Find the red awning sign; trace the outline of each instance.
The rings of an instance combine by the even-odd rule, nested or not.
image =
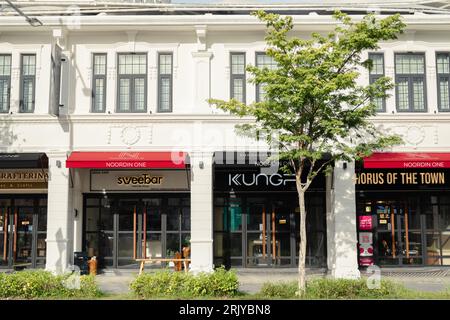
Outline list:
[[[450,153],[401,153],[387,152],[383,153],[373,153],[371,156],[364,158],[364,169],[378,168],[381,169],[383,168],[408,169],[437,169],[450,168]]]
[[[140,169],[144,168],[161,169],[165,168],[170,169],[180,169],[185,168],[186,162],[186,152],[78,152],[74,151],[69,157],[66,162],[66,168],[81,168],[104,169]]]

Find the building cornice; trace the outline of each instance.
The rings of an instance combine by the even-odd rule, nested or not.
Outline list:
[[[61,122],[66,123],[120,123],[155,123],[160,124],[181,123],[201,121],[206,122],[235,123],[248,123],[255,120],[250,117],[241,117],[225,114],[191,114],[159,113],[157,114],[93,114],[73,115],[66,117],[57,117],[49,115],[28,114],[6,115],[0,115],[0,122],[5,126],[12,125],[16,123],[57,123]],[[404,114],[378,115],[370,119],[375,123],[437,123],[441,122],[450,123],[450,113],[442,114]]]
[[[70,19],[64,16],[38,16],[44,25],[38,28],[31,27],[22,17],[10,16],[0,16],[0,25],[2,32],[11,31],[23,31],[44,32],[63,27],[73,32],[129,30],[140,28],[138,30],[195,31],[199,24],[207,27],[209,31],[228,31],[244,29],[248,31],[258,31],[265,30],[265,25],[256,18],[247,14],[239,15],[181,15],[175,16],[151,15],[124,15],[110,16],[106,15],[100,16],[82,16]],[[450,30],[450,14],[439,14],[433,15],[416,14],[403,17],[408,30]],[[336,21],[329,15],[293,15],[295,25],[305,31],[329,29],[336,25]],[[352,15],[355,21],[360,20],[364,15]]]
[[[66,117],[56,117],[48,115],[39,115],[27,114],[0,116],[0,123],[4,124],[4,126],[12,125],[16,123],[56,123],[60,122],[67,123],[128,123],[153,123],[164,124],[202,121],[203,122],[241,123],[247,123],[253,121],[250,117],[242,118],[225,114],[173,114],[161,113],[159,114],[148,114],[144,115],[140,114],[97,114],[73,115]]]

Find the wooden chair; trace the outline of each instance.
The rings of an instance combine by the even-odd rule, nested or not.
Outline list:
[[[191,251],[190,247],[183,247],[182,250],[183,254],[183,258],[188,259],[190,256],[190,249]],[[189,268],[190,262],[190,260],[186,260],[184,265],[186,272]]]
[[[182,262],[177,260],[174,263],[174,267],[175,271],[181,271],[182,269]],[[175,259],[182,259],[181,253],[177,252],[175,254]]]

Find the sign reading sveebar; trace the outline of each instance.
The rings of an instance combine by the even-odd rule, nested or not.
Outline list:
[[[47,189],[48,183],[48,174],[47,169],[23,169],[19,170],[11,169],[3,170],[3,168],[0,172],[0,189]]]
[[[138,191],[161,190],[189,190],[188,177],[186,170],[91,170],[91,191]]]

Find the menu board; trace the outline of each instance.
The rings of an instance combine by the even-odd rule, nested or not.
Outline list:
[[[372,222],[372,216],[370,215],[362,215],[364,216],[359,216],[359,230],[372,230],[373,227]]]

